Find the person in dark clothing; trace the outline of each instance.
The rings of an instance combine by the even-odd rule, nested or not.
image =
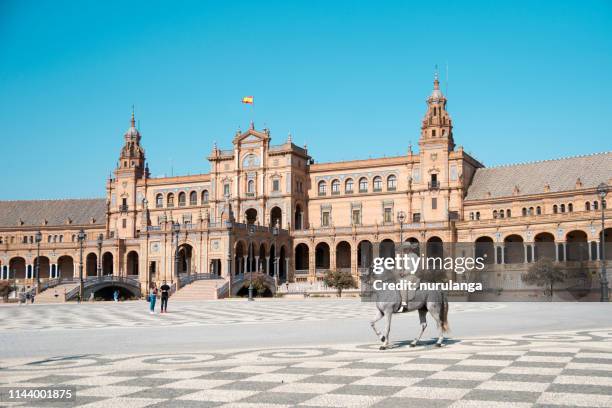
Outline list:
[[[161,292],[161,313],[167,313],[167,307],[169,295],[170,287],[171,286],[167,285],[166,281],[162,281],[164,282],[160,288]]]

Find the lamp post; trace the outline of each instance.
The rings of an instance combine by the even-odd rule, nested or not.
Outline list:
[[[86,235],[83,229],[80,229],[78,233],[77,237],[79,244],[80,250],[79,273],[79,303],[83,298],[83,294],[84,296],[83,289],[84,289],[83,284],[83,244],[86,237]]]
[[[600,277],[601,293],[601,297],[600,301],[605,302],[609,301],[608,284],[606,268],[605,261],[606,263],[605,244],[605,199],[608,192],[610,188],[604,183],[600,183],[597,188],[598,195],[601,199],[601,245],[601,266]]]
[[[179,267],[179,259],[178,255],[179,245],[180,225],[181,224],[177,221],[172,224],[173,235],[175,235],[175,239],[174,260],[174,271],[173,276],[176,276],[177,280],[176,285],[176,290],[178,290],[180,286]]]
[[[403,252],[403,225],[405,221],[406,217],[406,215],[403,211],[399,211],[397,217],[397,219],[400,224],[400,248]]]
[[[97,239],[98,257],[97,274],[97,275],[99,279],[102,275],[102,262],[101,253],[103,242],[103,234],[99,234],[98,238]]]
[[[42,240],[42,234],[39,230],[35,235],[35,239],[37,246],[37,255],[35,267],[36,279],[37,283],[36,290],[37,295],[40,291],[40,278],[39,274],[40,270],[40,244]]]
[[[277,238],[279,234],[279,228],[278,219],[272,229],[273,238],[274,254],[273,264],[276,290],[278,290],[279,281],[278,270],[278,261],[276,256],[277,246]]]
[[[248,254],[248,262],[247,264],[249,268],[249,281],[250,281],[248,289],[248,298],[249,302],[254,300],[253,296],[253,292],[254,286],[253,288],[252,271],[251,259],[252,241],[252,237],[254,233],[254,229],[255,229],[254,225],[250,224],[249,226],[248,224],[249,247]]]

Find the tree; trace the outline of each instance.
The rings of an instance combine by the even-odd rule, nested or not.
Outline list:
[[[324,283],[329,287],[336,289],[339,297],[341,297],[341,294],[344,289],[356,288],[357,286],[355,281],[353,277],[350,272],[342,271],[335,271],[329,270],[325,275],[324,279]]]
[[[558,266],[554,264],[552,260],[548,258],[541,258],[529,268],[528,272],[522,275],[522,280],[529,284],[534,284],[541,287],[545,287],[550,296],[551,302],[553,297],[555,284],[564,282],[567,276],[565,272]]]

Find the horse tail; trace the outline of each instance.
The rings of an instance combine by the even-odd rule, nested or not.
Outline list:
[[[443,298],[441,303],[440,314],[439,318],[440,316],[441,327],[443,331],[443,332],[447,332],[450,330],[448,322],[448,315],[449,305],[445,295],[443,295]]]

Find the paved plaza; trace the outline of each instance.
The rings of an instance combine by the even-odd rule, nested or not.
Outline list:
[[[5,346],[0,353],[0,386],[75,386],[78,400],[68,403],[22,403],[14,406],[143,407],[320,407],[324,406],[345,407],[612,407],[612,328],[609,305],[593,304],[496,303],[451,303],[451,334],[443,349],[433,347],[434,328],[427,331],[423,345],[411,349],[406,342],[416,333],[418,318],[413,315],[395,316],[391,350],[381,351],[367,323],[374,305],[353,300],[311,300],[297,301],[279,300],[252,302],[232,301],[175,303],[167,316],[147,314],[143,302],[38,306],[0,307],[2,331],[0,340]],[[548,314],[549,321],[533,331],[534,324]],[[508,331],[493,336],[489,334],[501,326]],[[241,336],[241,348],[231,338]],[[61,348],[58,338],[69,344]]]

